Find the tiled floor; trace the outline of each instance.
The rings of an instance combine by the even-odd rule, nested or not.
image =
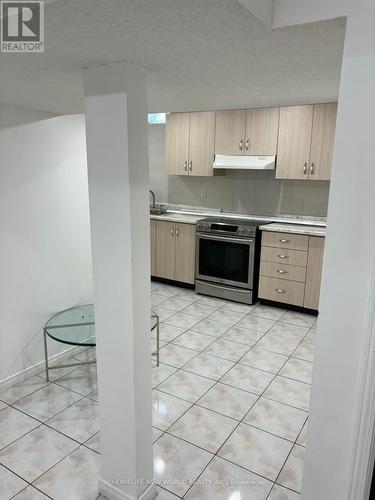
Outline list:
[[[196,295],[193,291],[152,282],[152,303],[161,320],[161,365],[153,369],[154,476],[161,484],[158,500],[186,499],[193,500],[298,500],[301,487],[315,334],[315,317],[260,305],[249,306]],[[46,384],[42,374],[12,388],[0,391],[0,500],[40,500],[50,498],[57,500],[94,500],[98,497],[97,484],[100,447],[95,366],[91,365],[54,375],[53,382]],[[79,359],[91,360],[94,350],[77,355]]]

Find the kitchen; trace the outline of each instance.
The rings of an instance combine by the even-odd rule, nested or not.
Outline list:
[[[156,212],[169,210],[167,214],[151,214],[151,273],[153,277],[197,286],[198,292],[251,304],[258,298],[264,300],[318,312],[321,269],[324,249],[325,217],[327,208],[337,108],[337,102],[321,104],[208,112],[176,113],[166,114],[165,137],[165,174],[168,184],[162,195],[169,197],[152,210]],[[228,228],[225,236],[244,237],[244,225],[252,224],[254,231],[248,234],[255,239],[250,259],[249,250],[233,254],[233,261],[237,261],[237,274],[246,273],[236,281],[225,277],[225,269],[217,270],[216,286],[212,269],[204,280],[204,273],[198,266],[205,267],[205,262],[200,263],[202,233],[211,231],[200,219],[208,216],[230,225],[235,223],[238,227]],[[207,249],[207,260],[212,259],[215,251]],[[223,287],[218,287],[219,282],[228,286],[226,295]],[[217,227],[216,234],[223,234],[223,228]],[[148,126],[164,129],[164,124]],[[153,173],[151,169],[151,187],[153,187]],[[249,277],[249,260],[251,273]]]
[[[275,482],[270,498],[296,499],[301,491],[308,419],[309,401],[324,250],[326,220],[337,109],[337,102],[196,112],[159,113],[149,117],[150,181],[158,196],[151,190],[150,238],[152,289],[152,308],[160,317],[160,365],[154,368],[155,386],[153,396],[154,426],[163,433],[164,441],[155,442],[157,460],[163,461],[165,444],[173,448],[176,444],[170,436],[182,438]],[[194,404],[186,413],[172,410],[176,400],[170,398],[179,398]],[[208,428],[223,427],[222,431],[207,439]],[[266,446],[272,446],[274,454],[272,459],[263,454]],[[241,424],[233,431],[227,418],[233,418]],[[160,168],[153,171],[156,156]],[[196,486],[190,494],[199,494]],[[177,495],[183,491],[170,488]],[[241,441],[246,443],[244,456]],[[209,494],[220,494],[215,488]]]

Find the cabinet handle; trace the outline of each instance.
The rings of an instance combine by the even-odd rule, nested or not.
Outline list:
[[[174,230],[173,226],[170,230],[170,233],[173,238],[174,236]]]
[[[315,167],[314,162],[312,162],[310,168],[310,174],[313,175],[314,175]]]
[[[276,255],[280,258],[285,259],[289,258],[289,256],[282,254],[280,254]]]
[[[179,230],[177,227],[175,233],[177,238],[178,236],[179,238]]]
[[[188,165],[188,161],[186,160],[184,164],[184,169],[186,173],[187,171]]]
[[[192,171],[192,160],[190,160],[189,163],[189,169],[191,173]]]
[[[281,239],[280,239],[279,242],[282,243],[287,243],[291,240]]]
[[[286,274],[289,272],[285,270],[278,270],[276,271],[280,274]]]
[[[276,288],[275,291],[278,293],[283,294],[281,293],[286,293],[286,291],[285,290]]]
[[[242,152],[243,148],[243,139],[241,139],[239,143],[239,148]]]
[[[246,150],[249,150],[249,139],[247,139],[246,142],[245,146]]]
[[[304,164],[304,175],[306,175],[307,174],[307,170],[308,164],[306,161]]]

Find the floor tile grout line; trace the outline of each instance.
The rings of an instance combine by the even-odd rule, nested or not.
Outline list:
[[[10,446],[14,445],[18,441],[25,437],[37,429],[43,426],[53,430],[53,431],[57,432],[66,438],[78,443],[80,445],[84,445],[84,443],[80,443],[79,441],[72,437],[55,428],[48,424],[48,422],[76,404],[86,398],[86,396],[84,396],[79,399],[73,403],[69,405],[45,421],[42,421],[38,418],[29,414],[24,411],[10,405],[9,406],[15,410],[26,416],[31,418],[38,422],[39,425],[24,434],[2,448],[0,450],[1,452]],[[1,465],[5,465],[1,462],[0,460]],[[87,439],[90,440],[92,436]],[[72,390],[71,392],[75,394]],[[96,433],[92,434],[95,435]]]
[[[245,315],[226,330],[219,336],[218,335],[217,340],[221,338],[232,328],[233,328],[238,325],[238,323],[244,319],[247,315],[246,313]],[[187,364],[189,362],[196,357],[197,356],[195,356],[181,367],[181,368]],[[197,323],[188,329],[189,330],[193,328],[200,322],[199,320],[198,323]],[[202,320],[200,321],[202,321],[209,318],[210,315],[207,316],[207,317]],[[267,333],[268,333],[269,330],[266,331],[261,338]],[[163,322],[160,323],[168,324],[167,323],[163,321]],[[273,326],[278,322],[276,320]],[[223,306],[222,307],[218,309],[218,310],[222,308]],[[259,338],[257,342],[260,340]],[[271,326],[270,330],[272,328]],[[173,326],[175,325],[170,325]],[[215,312],[217,312],[216,310]],[[198,331],[197,333],[199,333]],[[259,333],[261,333],[260,331]],[[164,345],[163,347],[165,347]]]
[[[26,482],[27,482],[29,486],[33,486],[36,489],[41,492],[49,498],[53,498],[46,493],[42,490],[40,490],[36,485],[35,487],[35,482],[41,478],[42,476],[46,474],[51,470],[76,451],[81,447],[83,446],[93,452],[97,454],[99,453],[95,451],[81,443],[80,443],[76,440],[66,435],[59,431],[57,431],[65,437],[73,441],[79,445],[53,465],[50,467],[31,482],[27,480],[14,471],[8,467],[1,463],[3,466]],[[44,425],[46,424],[42,424],[42,426]],[[57,429],[52,429],[55,430]]]
[[[309,415],[309,411],[307,411],[307,416],[305,421],[292,447],[289,452],[287,457],[284,462],[275,480],[274,484],[278,484],[277,481],[280,476],[281,473],[286,464],[287,460],[288,460],[295,445],[296,445],[300,435],[308,419]],[[296,351],[294,350],[290,356],[288,361],[292,358],[292,354]],[[311,329],[313,325],[312,325],[306,334],[307,335]],[[297,349],[303,340],[303,338],[296,348]],[[270,492],[266,499],[267,500],[268,499],[271,492]],[[296,492],[299,493],[300,495],[300,492]],[[285,366],[286,362],[284,365]],[[290,490],[293,491],[295,490]]]
[[[250,425],[243,422],[243,421],[256,403],[268,388],[271,383],[275,380],[276,376],[280,375],[281,377],[280,372],[285,365],[291,358],[295,350],[290,354],[288,355],[286,360],[285,362],[279,370],[274,376],[270,383],[264,390],[262,393],[254,403],[253,405],[248,411],[243,418],[241,422],[247,425]],[[308,416],[307,416],[305,421],[293,445],[292,446],[287,458],[281,468],[274,482],[275,485],[276,483],[276,481],[280,474],[289,456],[299,437],[300,433],[301,433],[306,422],[308,418]],[[248,352],[255,347],[255,345],[262,339],[260,339],[240,358],[241,359],[236,362],[235,363],[231,369],[237,364],[241,364],[239,362],[247,353]],[[239,426],[239,423],[228,437],[226,441],[224,442],[217,452],[218,453],[227,440],[228,440],[233,433]],[[298,344],[295,349],[297,349],[303,340],[309,332],[311,329],[313,325],[312,325],[306,333],[304,337],[302,338]],[[177,419],[165,432],[169,434],[167,431],[180,419]],[[218,337],[220,338],[227,333],[228,330]],[[199,478],[200,476],[208,466],[210,464],[207,464],[207,465],[205,468],[198,477]],[[281,318],[275,322],[273,326],[274,326],[279,322]],[[260,338],[263,338],[269,331],[272,327]],[[189,409],[193,406],[196,405],[199,400],[197,400],[197,402],[192,405]],[[190,489],[190,487],[184,495],[185,496]],[[216,385],[219,381],[220,383],[220,378],[215,384]],[[200,399],[203,398],[204,395],[202,395]],[[184,365],[180,368],[182,369],[185,365]],[[230,328],[232,328],[236,325],[234,325]],[[291,443],[293,441],[287,441]],[[285,404],[280,402],[279,402],[281,404]],[[284,313],[283,317],[286,313]],[[209,462],[210,463],[213,459]],[[223,377],[222,375],[221,379]],[[286,439],[284,438],[283,438],[281,439]],[[194,444],[192,443],[191,443],[189,444]],[[184,414],[186,413],[185,411]],[[271,487],[271,489],[270,492],[272,489]],[[267,497],[268,498],[269,494]]]
[[[259,396],[257,400],[257,401],[254,402],[254,404],[258,401],[260,397],[262,397],[264,393],[279,374],[281,370],[289,360],[291,356],[290,355],[286,357],[288,358],[276,374],[271,374],[274,375],[274,376],[270,382],[267,386]],[[222,384],[221,380],[230,370],[236,366],[236,364],[239,364],[239,362],[235,362],[235,364],[223,375],[219,378],[211,388],[202,395],[200,399],[202,399],[204,395],[212,389],[216,383],[221,382]],[[263,338],[273,327],[274,326],[280,321],[278,320],[279,321],[275,321],[274,325],[266,332],[264,334],[261,338]],[[191,407],[179,417],[168,429],[178,421]],[[243,420],[247,415],[251,409],[244,415],[244,416],[240,423],[242,423]],[[191,361],[191,360],[186,363],[179,369],[183,369],[183,367]],[[222,334],[219,338],[220,338],[227,333],[228,330]],[[192,403],[193,407],[199,400],[198,400],[194,403]],[[239,425],[238,424],[234,430],[233,430],[231,434],[232,434]],[[255,345],[246,352],[248,352],[257,344],[253,344]],[[172,395],[166,392],[165,393],[167,394],[171,396],[173,396]],[[157,389],[161,392],[165,392],[164,391],[160,391],[160,389]],[[159,384],[160,386],[164,381]],[[173,374],[171,374],[171,376],[175,374],[176,372]],[[301,408],[295,408],[301,410]],[[242,320],[239,320],[236,324],[240,321]],[[280,402],[278,402],[281,404],[284,404]],[[228,440],[229,438],[231,436],[228,436]],[[195,356],[193,359],[198,356]],[[257,342],[259,342],[260,338]],[[230,387],[234,387],[236,386],[232,386]],[[230,327],[233,328],[233,327],[234,326]],[[308,333],[307,331],[306,335]],[[303,410],[303,411],[307,411],[305,410]],[[230,384],[225,384],[228,385]],[[183,398],[178,398],[181,399]],[[286,405],[289,406],[291,405]]]
[[[32,377],[37,377],[41,379],[45,382],[45,385],[36,389],[24,396],[16,400],[11,403],[3,402],[9,406],[11,406],[39,391],[52,384],[54,384],[59,380],[64,377],[71,374],[72,373],[78,369],[78,367],[52,381],[46,381],[43,376],[42,378],[37,374]],[[75,391],[73,391],[64,387],[64,389],[70,390],[70,391],[75,393],[81,395]],[[55,385],[59,385],[59,387],[63,387],[58,384]],[[16,385],[14,386],[18,385],[20,384],[14,384]]]
[[[21,476],[8,466],[5,465],[1,462],[0,462],[2,466],[6,468],[11,472],[19,477],[24,481],[28,483],[28,485],[35,487],[34,484],[38,479],[48,472],[54,467],[60,463],[80,447],[80,445],[79,445],[61,459],[41,474],[38,476],[31,482]],[[41,490],[44,495],[44,493],[41,489],[40,492]]]
[[[25,479],[16,472],[12,470],[9,466],[5,465],[4,464],[0,462],[0,465],[13,474],[19,478],[23,481],[27,483],[27,485],[24,489],[27,487],[31,485],[31,483],[27,480]],[[19,492],[15,494],[17,495]]]
[[[259,396],[259,397],[256,402],[255,400],[253,407],[255,405],[264,394],[271,384],[276,378],[282,369],[290,358],[292,356],[289,356],[288,360],[286,360],[284,364],[275,375],[268,385],[267,386]],[[230,438],[236,430],[240,425],[241,423],[245,423],[244,420],[251,410],[251,408],[244,416],[241,421],[227,438],[227,439],[222,445],[217,452],[218,453],[220,452],[220,448],[221,450],[225,444]],[[282,469],[283,468],[281,468],[279,472],[280,475],[280,473]],[[278,322],[277,320],[275,324],[279,323]],[[285,463],[281,466],[284,467]],[[303,427],[304,426],[302,426],[301,431]]]
[[[58,411],[53,417],[49,417],[46,421],[43,421],[29,413],[28,413],[24,410],[22,410],[16,406],[12,405],[8,405],[14,409],[17,410],[26,415],[37,420],[43,424],[47,421],[61,413],[67,409],[71,406],[77,403],[87,396],[77,393],[76,392],[56,384],[58,388],[59,387],[71,392],[77,396],[81,397],[75,401],[67,406],[62,410]],[[55,383],[51,382],[51,385]]]
[[[17,403],[23,399],[24,399],[27,397],[28,397],[53,383],[51,381],[47,382],[45,380],[45,385],[44,385],[41,387],[30,392],[30,393],[25,396],[23,396],[15,401],[14,401],[11,403],[6,403],[5,401],[5,404],[7,404],[10,406],[15,404],[16,403]]]
[[[164,434],[168,434],[168,436],[172,437],[197,448],[213,456],[211,459],[197,477],[194,482],[189,488],[183,495],[183,498],[194,485],[195,483],[215,458],[218,458],[232,464],[239,468],[251,473],[271,483],[274,483],[274,481],[254,471],[228,459],[219,455],[218,456],[218,451],[214,453],[214,452],[210,451],[199,445],[193,443],[184,438],[175,435],[170,433],[169,431],[165,431]],[[168,490],[174,494],[172,490]]]
[[[213,454],[213,452],[186,439],[179,436],[177,436],[170,431],[173,426],[179,421],[181,417],[195,406],[198,406],[199,408],[207,410],[216,414],[235,421],[238,424],[243,424],[250,427],[255,428],[265,433],[273,436],[288,442],[289,443],[296,444],[303,447],[304,446],[297,443],[298,438],[308,418],[308,412],[299,408],[292,407],[283,403],[279,403],[280,405],[289,407],[300,411],[306,413],[306,416],[301,428],[298,432],[295,440],[286,438],[257,426],[246,422],[244,420],[261,398],[263,396],[258,396],[252,393],[249,394],[256,396],[256,400],[252,403],[249,409],[245,412],[244,416],[240,419],[235,418],[222,413],[216,410],[199,405],[198,402],[192,403],[186,400],[182,400],[191,404],[191,406],[179,417],[165,430],[163,432],[174,436],[184,440],[195,446],[197,446]],[[233,432],[239,426],[237,425]],[[161,431],[163,430],[157,427]],[[171,394],[165,393],[169,395]]]
[[[275,484],[277,484],[284,487],[285,486],[277,482],[278,480],[282,471],[286,464],[292,452],[296,445],[303,447],[297,443],[298,437],[300,435],[298,435],[291,449],[288,454],[288,455],[283,464],[275,480]],[[286,487],[286,488],[299,494],[301,494],[301,492],[294,490],[291,488]],[[305,423],[304,423],[300,432],[301,432],[308,418],[307,416]]]
[[[80,399],[68,406],[59,412],[55,415],[51,417],[46,421],[40,424],[50,428],[52,428],[47,424],[47,422],[73,405],[77,403],[85,398],[92,400],[89,396],[90,393],[84,395],[82,394],[65,387],[60,385],[59,383],[55,383],[57,382],[62,378],[65,376],[70,374],[78,368],[76,368],[61,377],[55,381],[51,382],[54,383],[59,387],[63,387],[64,389],[68,390],[77,395],[81,396]],[[308,330],[305,335],[300,341],[298,345],[292,353],[288,356],[288,360],[284,363],[283,367],[278,371],[276,375],[272,374],[274,376],[271,382],[270,383],[263,392],[264,392],[278,375],[280,376],[282,375],[279,375],[280,371],[291,358],[296,349],[301,345],[301,343],[305,341],[306,336],[310,333],[311,329],[315,326],[315,322]],[[248,316],[253,316],[253,314],[253,313],[257,306],[255,306],[251,311],[246,314],[236,323],[229,328],[223,333],[218,337],[215,337],[211,344],[209,345],[211,345],[218,340],[223,338],[223,336],[227,334],[230,329],[235,327],[238,323]],[[188,331],[192,330],[196,324],[197,324],[201,321],[208,318],[211,315],[220,310],[225,308],[227,304],[223,304],[214,310],[209,315],[202,319],[198,321],[198,323],[197,323],[180,334],[180,336],[187,332]],[[259,340],[256,342],[251,346],[249,348],[243,355],[239,360],[235,361],[231,360],[229,361],[234,363],[233,365],[226,373],[232,369],[237,364],[241,364],[240,361],[248,352],[252,350],[261,339],[257,339]],[[87,440],[83,443],[81,443],[59,431],[53,428],[51,429],[56,430],[54,431],[59,432],[63,435],[70,439],[71,439],[79,444],[79,446],[83,446],[91,451],[98,453],[85,445],[86,442],[94,436],[92,436]],[[207,346],[202,350],[198,351],[196,356],[195,356],[190,360],[186,363],[180,367],[172,367],[177,370],[173,373],[175,373],[180,370],[184,370],[184,366],[190,362],[193,359],[206,350],[208,346]],[[200,399],[204,397],[207,392],[208,392],[219,383],[224,383],[220,381],[222,377],[226,374],[223,374],[218,380],[210,379],[208,379],[214,381],[214,382],[213,386],[208,389],[201,397]],[[33,391],[25,396],[14,402],[15,403],[19,402],[21,400],[42,389],[49,385],[46,381],[46,384],[42,387]],[[3,403],[7,405],[6,408],[11,407],[21,413],[23,413],[22,411],[15,407],[11,404],[5,402]],[[252,408],[263,394],[264,393],[262,393],[253,404],[252,406],[247,412],[243,418],[245,418],[247,414],[251,411]],[[192,405],[191,402],[189,402],[191,405],[187,411],[194,406],[200,406],[196,403],[198,403],[199,399],[194,403]],[[294,445],[298,444],[297,441],[299,437],[299,436],[302,432],[303,428],[303,425],[296,440],[294,443]],[[274,326],[280,321],[283,316],[280,319],[275,321],[274,318],[271,320],[276,322],[272,325]],[[40,421],[31,415],[30,415],[26,413],[24,414],[33,418],[39,423]],[[261,338],[262,338],[274,327],[271,327],[268,331],[263,334]],[[195,332],[200,334],[203,335],[214,337],[201,332]],[[172,343],[175,339],[179,337],[179,335],[170,341],[166,343]],[[226,415],[223,415],[227,417],[227,418],[231,418],[237,422],[238,422],[238,420],[233,418]],[[221,412],[215,412],[215,410],[212,410],[208,408],[208,410],[212,411],[221,415],[223,414],[219,413]],[[190,304],[191,305],[197,302],[199,302],[199,298]],[[161,431],[164,433],[168,432],[171,426],[166,430],[168,431]],[[231,342],[236,342],[229,339],[225,339]],[[63,460],[68,456],[71,454],[66,455],[62,460]],[[164,381],[159,384],[158,385],[159,385],[169,378],[168,376]],[[178,420],[178,419],[172,424],[173,426]],[[71,453],[72,453],[78,448],[75,448]],[[287,324],[289,323],[282,322],[281,320],[281,323]],[[263,319],[268,319],[270,320],[272,318],[265,318]],[[214,354],[210,354],[211,356],[215,356],[215,355]],[[37,376],[42,379],[43,378],[38,376],[40,375],[34,375]],[[262,317],[260,316],[254,315],[256,317]],[[296,325],[290,324],[294,326],[298,326],[300,325]],[[36,428],[40,427],[40,425],[39,424]],[[302,360],[308,362],[310,362],[307,360]],[[278,402],[281,404],[286,404],[284,403]],[[177,312],[174,312],[174,314],[177,314]],[[182,347],[183,347],[190,349],[184,346],[182,346]],[[191,349],[189,350],[194,350],[195,352],[195,349]],[[245,391],[249,393],[251,392],[249,391]],[[307,417],[305,422],[306,424],[307,419]],[[17,439],[20,439],[24,436],[21,437]],[[216,356],[217,357],[220,358],[220,356]],[[303,383],[307,383],[302,381],[301,381]],[[14,440],[13,444],[14,442],[18,440]],[[183,311],[178,311],[178,312],[182,312]],[[237,311],[232,311],[235,312],[239,312]],[[300,359],[298,358],[293,358],[296,359]],[[238,428],[238,425],[235,427]],[[46,473],[47,471],[46,472],[42,474],[42,475]],[[177,294],[175,296],[179,294],[177,292]],[[186,308],[188,307],[190,306],[186,306]],[[220,359],[224,359],[226,358],[222,358]],[[167,296],[166,301],[168,298]],[[169,375],[172,376],[173,374]],[[157,385],[156,387],[154,388],[158,387]],[[8,446],[12,443],[10,443]],[[285,312],[284,315],[286,314]],[[175,325],[170,325],[173,326]],[[289,377],[284,377],[287,378]],[[239,389],[242,390],[244,389]],[[245,424],[248,425],[250,424]],[[268,431],[263,431],[266,432]],[[96,434],[95,432],[94,435]],[[286,438],[281,438],[284,439]],[[279,473],[280,474],[281,470]],[[32,483],[27,483],[30,484]]]
[[[44,492],[32,484],[30,482],[26,487],[17,493],[16,494],[16,495],[12,496],[10,500],[12,500],[17,497],[17,495],[18,495],[26,490],[27,488],[31,487],[37,490],[37,491],[41,493],[49,499],[54,500],[56,500],[52,497],[48,495]]]

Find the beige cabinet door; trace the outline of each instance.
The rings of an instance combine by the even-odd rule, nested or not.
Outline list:
[[[216,111],[215,143],[215,154],[240,155],[244,154],[245,146],[245,124],[246,110],[224,110],[222,111]]]
[[[277,107],[273,108],[262,108],[250,109],[246,111],[246,123],[245,146],[245,154],[254,155],[276,155],[277,151],[278,132],[279,124],[279,114],[280,108]]]
[[[176,244],[175,267],[175,280],[178,281],[193,284],[195,280],[195,252],[196,228],[195,224],[186,224],[182,223],[180,224],[176,224]]]
[[[325,238],[312,236],[310,238],[309,247],[306,279],[304,303],[304,307],[316,310],[319,308],[319,303],[321,279],[323,259]]]
[[[337,103],[315,104],[314,106],[310,158],[309,175],[309,179],[314,180],[330,180],[334,141],[336,125]]]
[[[150,222],[150,266],[151,276],[155,276],[156,270],[156,220],[151,219]]]
[[[302,106],[280,107],[280,115],[277,156],[276,178],[285,179],[307,179],[310,154],[310,147],[313,117],[313,105],[306,105]]]
[[[174,279],[175,259],[175,243],[176,239],[175,234],[175,223],[157,220],[156,225],[156,276],[172,280]]]
[[[188,175],[189,135],[189,113],[173,113],[166,116],[166,162],[168,175]]]
[[[200,176],[213,176],[214,147],[215,129],[215,111],[211,112],[194,112],[190,113],[189,152],[189,175]]]

